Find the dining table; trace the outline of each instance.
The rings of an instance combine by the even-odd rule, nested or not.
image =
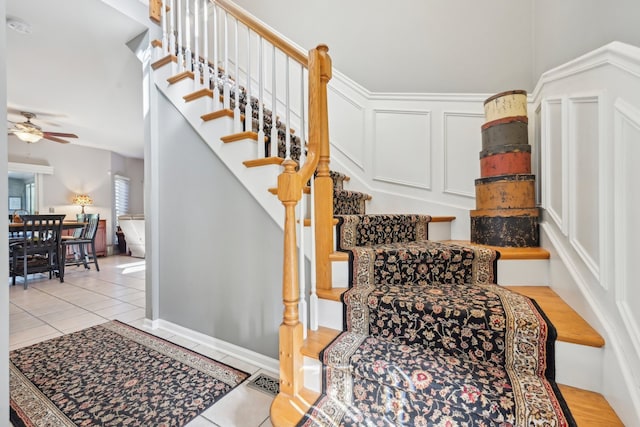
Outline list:
[[[85,222],[71,221],[63,221],[62,230],[71,230],[80,228],[84,228],[87,224]],[[9,222],[9,232],[12,233],[19,232],[23,230],[23,222]]]

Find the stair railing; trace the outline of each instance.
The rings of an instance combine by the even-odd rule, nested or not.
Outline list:
[[[296,398],[303,386],[302,359],[301,350],[307,327],[305,297],[304,248],[303,231],[305,214],[304,203],[300,203],[307,183],[311,182],[312,188],[312,266],[315,276],[312,280],[311,301],[316,301],[315,286],[321,289],[331,289],[331,267],[328,256],[333,252],[333,183],[329,173],[329,144],[327,98],[327,86],[331,76],[331,60],[326,46],[320,45],[306,55],[227,0],[150,0],[150,18],[162,25],[162,41],[154,44],[156,59],[171,58],[174,73],[193,73],[194,91],[211,90],[212,110],[231,109],[233,103],[234,131],[255,131],[257,142],[270,140],[268,152],[264,143],[257,144],[257,158],[284,156],[283,171],[278,178],[278,198],[283,204],[285,213],[283,278],[282,289],[284,312],[279,332],[280,392],[285,399]],[[300,131],[299,164],[294,160],[291,128]],[[290,75],[291,63],[297,64],[298,87]],[[280,120],[278,112],[284,113],[284,128],[275,126]],[[267,120],[272,124],[269,136],[264,133]],[[305,118],[305,105],[308,101],[308,118]],[[246,108],[241,111],[242,97],[245,101]],[[295,224],[300,224],[299,239]],[[271,76],[271,88],[265,85]],[[296,219],[296,206],[301,215]],[[313,305],[310,318],[315,318]],[[292,106],[292,98],[300,104]],[[317,329],[317,322],[312,322],[312,327]],[[209,63],[210,52],[213,56]]]

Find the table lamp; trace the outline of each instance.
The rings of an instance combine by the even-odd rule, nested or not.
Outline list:
[[[85,215],[84,207],[87,205],[91,205],[93,202],[91,198],[87,195],[76,195],[73,199],[72,203],[75,205],[80,205],[82,208],[81,214],[77,215],[78,222],[79,221],[84,221],[84,213]]]

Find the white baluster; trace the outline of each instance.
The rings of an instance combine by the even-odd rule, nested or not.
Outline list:
[[[305,253],[304,225],[305,211],[305,205],[306,201],[304,193],[303,194],[301,200],[298,204],[299,206],[299,216],[298,214],[299,221],[298,244],[299,252],[298,256],[299,266],[299,291],[300,295],[299,304],[299,309],[300,321],[303,327],[303,336],[305,340],[307,336],[308,321],[306,295],[306,294]]]
[[[300,127],[299,125],[300,133],[300,150],[301,152],[299,165],[304,165],[303,158],[306,158],[306,137],[305,114],[305,67],[300,63]]]
[[[177,0],[177,30],[178,34],[177,43],[177,52],[179,68],[179,72],[183,72],[185,69],[185,57],[183,47],[182,27],[182,23],[181,0]]]
[[[300,204],[300,249],[299,259],[300,261],[299,269],[300,285],[300,293],[301,303],[298,311],[302,314],[304,320],[303,324],[304,338],[306,339],[308,324],[308,309],[306,299],[306,288],[305,237],[304,239],[305,231],[304,221],[307,215],[307,204],[309,201],[311,196],[307,195],[303,192]],[[301,64],[300,68],[301,72],[301,84],[302,98],[304,98],[304,68]],[[306,155],[302,149],[299,160],[299,165],[305,164],[304,163]],[[301,136],[304,136],[303,124],[300,128]],[[300,116],[304,117],[304,110],[302,106]],[[301,119],[301,124],[305,121]],[[310,240],[313,241],[313,235]]]
[[[193,66],[191,46],[191,36],[190,13],[190,0],[185,0],[186,4],[185,13],[185,39],[186,37],[185,46],[185,67],[187,71],[193,71]]]
[[[251,30],[247,25],[247,48],[246,81],[245,89],[246,93],[245,116],[245,131],[253,131],[253,117],[251,97],[251,41]]]
[[[290,101],[290,87],[289,64],[289,57],[285,56],[285,118],[285,159],[291,159],[291,143],[290,120],[290,112],[291,108]]]
[[[258,150],[257,158],[263,158],[267,156],[265,149],[264,116],[264,75],[265,71],[263,62],[263,40],[261,36],[258,36],[259,49],[258,56],[258,75],[259,79],[258,86],[258,142],[257,146]]]
[[[225,10],[224,15],[224,35],[223,33],[224,41],[224,69],[223,106],[224,109],[230,109],[230,88],[228,67],[229,63],[228,52],[228,14]]]
[[[175,23],[175,15],[174,11],[175,7],[175,0],[169,0],[170,7],[169,16],[169,36],[168,47],[170,55],[176,55],[176,46]],[[173,75],[177,74],[176,63],[172,61],[172,70],[171,74]]]
[[[319,316],[318,311],[318,299],[316,291],[316,251],[315,228],[315,204],[314,195],[315,189],[314,176],[312,176],[310,180],[311,191],[310,192],[310,201],[311,233],[310,231],[311,239],[311,247],[310,276],[311,280],[310,289],[310,313],[309,328],[315,332],[318,328],[318,320]]]
[[[239,21],[236,18],[235,23],[234,31],[235,47],[234,52],[235,72],[234,79],[235,83],[234,87],[235,95],[234,120],[234,132],[239,134],[242,130],[242,126],[240,110],[240,92],[239,59],[239,33],[238,29],[239,25]]]
[[[167,26],[167,21],[166,23],[167,18],[165,0],[161,0],[161,17],[162,37],[161,42],[162,44],[160,57],[161,57],[168,53],[168,49]]]
[[[194,69],[193,67],[194,75],[194,89],[196,90],[201,87],[201,75],[200,54],[199,37],[200,39],[199,30],[199,4],[200,0],[194,0]]]
[[[208,6],[208,0],[203,0],[203,83],[205,88],[210,89],[210,78],[209,55],[208,57],[209,49],[208,41],[209,36],[208,29],[208,17],[209,13]]]
[[[219,59],[218,55],[219,39],[219,24],[217,14],[217,7],[214,2],[213,7],[213,56],[214,54],[213,63],[213,101],[214,111],[221,109],[220,96],[221,94],[219,88]]]
[[[277,157],[278,153],[278,133],[276,121],[277,120],[276,109],[277,104],[276,89],[276,50],[275,45],[272,45],[272,111],[271,135],[270,154],[268,154],[272,157]]]

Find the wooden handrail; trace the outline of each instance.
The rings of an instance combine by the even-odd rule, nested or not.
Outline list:
[[[263,24],[251,16],[243,9],[229,1],[225,0],[210,0],[232,15],[238,20],[250,28],[254,32],[262,37],[288,56],[306,68],[308,67],[308,58],[306,54],[284,40],[274,32]],[[161,18],[162,0],[150,0],[149,5],[149,18],[156,23],[161,23]]]
[[[230,13],[241,22],[249,27],[253,31],[269,42],[288,56],[306,68],[309,60],[306,55],[298,49],[285,41],[279,36],[261,23],[249,15],[245,11],[229,1],[225,0],[214,0],[213,2],[217,4],[222,8]]]

